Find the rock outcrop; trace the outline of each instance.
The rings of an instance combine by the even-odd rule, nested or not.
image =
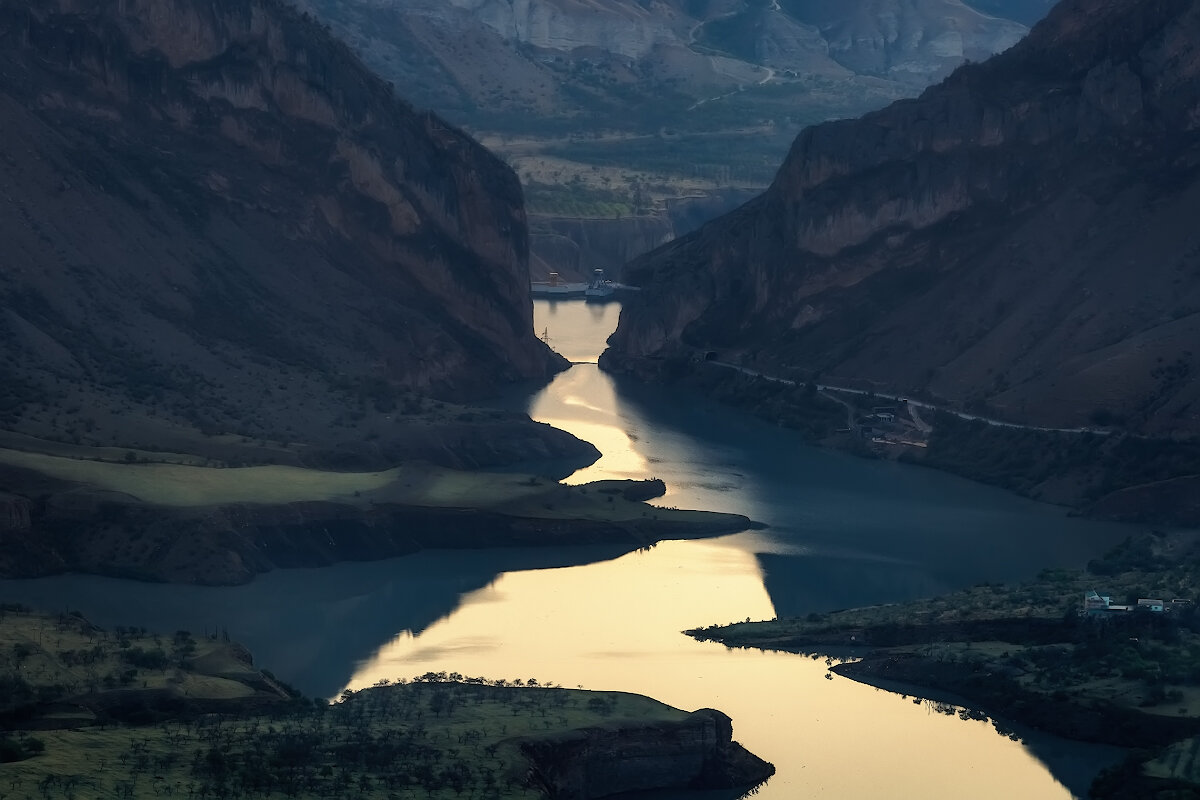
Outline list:
[[[530,271],[534,280],[545,280],[549,272],[557,272],[567,280],[589,280],[595,268],[603,269],[611,276],[616,276],[624,264],[699,227],[705,222],[734,209],[755,196],[757,192],[741,189],[724,189],[700,195],[668,199],[663,210],[648,214],[614,218],[564,216],[530,213]]]
[[[531,764],[531,781],[549,796],[563,800],[589,800],[622,793],[663,789],[717,789],[754,787],[774,774],[774,767],[732,741],[732,722],[727,715],[713,709],[701,709],[680,722],[635,723],[615,721],[609,726],[577,729],[561,735],[524,741],[520,746]]]
[[[0,5],[0,233],[7,247],[0,283],[0,424],[37,435],[73,435],[102,443],[135,437],[129,430],[168,425],[326,444],[348,438],[346,412],[364,403],[364,413],[389,412],[407,395],[465,398],[509,381],[546,377],[564,364],[533,336],[528,286],[528,236],[520,186],[513,172],[471,139],[433,115],[411,109],[317,23],[278,0],[36,0],[1,0]]]
[[[588,280],[595,268],[604,269],[610,275],[616,275],[624,263],[669,241],[674,237],[671,220],[664,215],[619,219],[540,217],[531,218],[531,272],[536,280],[544,280],[549,272],[557,272],[567,280]]]
[[[31,527],[30,504],[26,498],[0,491],[0,534],[11,533],[20,533],[28,531]]]
[[[1063,427],[1116,419],[1142,434],[1200,433],[1200,232],[1194,224],[1200,189],[1200,8],[1188,0],[1065,0],[1018,45],[985,63],[966,65],[920,97],[853,120],[816,125],[800,134],[770,189],[747,205],[628,265],[624,279],[645,288],[636,304],[626,307],[602,364],[649,375],[708,352],[779,374],[824,376],[824,381],[922,395],[1020,421]]]

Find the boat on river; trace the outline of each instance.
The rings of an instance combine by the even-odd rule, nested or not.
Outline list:
[[[585,291],[585,298],[587,302],[604,302],[614,298],[616,294],[618,285],[611,281],[607,280],[603,269],[594,269],[593,276]]]
[[[617,299],[623,294],[639,291],[639,287],[631,286],[607,279],[603,269],[595,269],[591,280],[587,283],[562,281],[558,273],[550,272],[548,281],[532,281],[530,285],[531,297],[545,299],[583,299],[589,302],[604,302]]]

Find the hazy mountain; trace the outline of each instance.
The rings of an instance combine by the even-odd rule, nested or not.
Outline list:
[[[1015,43],[1027,30],[1022,24],[977,12],[958,0],[638,0],[300,0],[407,96],[467,127],[517,169],[524,183],[531,222],[534,272],[610,267],[693,228],[681,226],[677,200],[700,199],[693,209],[729,210],[769,183],[792,138],[804,125],[863,113],[917,92],[967,59],[980,60]]]
[[[749,0],[745,2],[690,0],[522,0],[305,0],[305,4],[331,23],[383,74],[413,91],[416,99],[480,130],[582,130],[598,125],[608,129],[655,130],[663,124],[711,128],[744,121],[711,107],[698,114],[694,105],[729,92],[753,92],[754,87],[771,87],[759,100],[771,106],[770,94],[797,99],[797,93],[814,95],[794,113],[799,117],[830,104],[854,109],[908,86],[922,86],[967,59],[980,59],[1013,45],[1027,30],[1022,24],[976,11],[959,0]]]
[[[528,286],[526,221],[517,176],[481,146],[430,113],[414,111],[314,22],[277,0],[37,0],[2,0],[0,7],[0,237],[0,406],[4,427],[38,435],[73,436],[86,442],[161,444],[172,431],[227,432],[324,443],[351,438],[363,415],[378,417],[416,396],[462,397],[506,381],[546,376],[563,363],[533,336]]]
[[[1056,0],[963,0],[967,5],[983,13],[1019,22],[1031,26],[1044,17],[1055,4]]]
[[[1200,433],[1200,233],[1195,223],[1200,185],[1200,6],[1189,0],[1066,0],[1015,47],[983,64],[967,65],[922,95],[857,119],[814,126],[800,135],[768,192],[738,210],[629,265],[626,278],[645,287],[638,303],[625,309],[605,362],[611,366],[650,373],[709,349],[771,369],[819,372],[829,379],[926,396],[1040,424],[1075,425],[1116,417],[1141,433]]]

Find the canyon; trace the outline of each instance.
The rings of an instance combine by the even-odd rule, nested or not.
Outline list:
[[[613,254],[631,258],[739,205],[770,182],[793,137],[806,125],[857,115],[918,92],[966,60],[980,61],[1015,44],[1046,5],[1040,1],[980,9],[959,0],[854,0],[840,4],[813,0],[730,2],[529,0],[522,2],[405,0],[303,0],[302,6],[331,26],[376,72],[395,83],[407,97],[463,126],[514,167],[523,181],[533,230],[531,270],[539,280],[552,270],[576,278],[619,266]],[[697,199],[709,213],[682,226],[672,206]],[[664,232],[661,242],[645,239],[646,225]],[[594,231],[600,228],[609,243],[598,251]]]

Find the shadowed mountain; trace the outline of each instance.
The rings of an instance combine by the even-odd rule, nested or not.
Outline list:
[[[923,95],[854,120],[823,124],[803,131],[767,193],[705,227],[628,265],[624,279],[644,287],[636,303],[627,307],[603,361],[608,368],[654,375],[710,350],[770,374],[821,374],[826,382],[928,397],[938,402],[1041,425],[1070,426],[1119,421],[1135,432],[1157,435],[1200,433],[1200,234],[1194,224],[1200,184],[1200,6],[1185,0],[1067,0],[1018,45],[985,63],[968,65]]]
[[[0,1],[0,235],[6,244],[0,286],[0,424],[21,432],[102,444],[172,445],[198,430],[330,445],[366,435],[363,425],[428,397],[466,398],[506,382],[547,376],[565,364],[533,336],[528,286],[528,241],[521,189],[514,172],[472,140],[430,113],[414,111],[310,18],[275,0],[183,0],[166,5],[148,0]]]

